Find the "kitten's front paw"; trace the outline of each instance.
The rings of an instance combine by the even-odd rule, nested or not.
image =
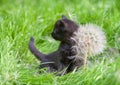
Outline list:
[[[32,37],[31,36],[30,41],[34,42],[34,38]]]

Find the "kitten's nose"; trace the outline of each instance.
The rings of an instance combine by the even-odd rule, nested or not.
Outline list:
[[[51,35],[54,36],[54,32],[52,32]]]

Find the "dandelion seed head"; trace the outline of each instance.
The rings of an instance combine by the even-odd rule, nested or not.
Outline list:
[[[93,24],[88,24],[84,25],[80,25],[78,31],[74,33],[76,35],[72,37],[72,40],[74,40],[76,44],[73,46],[73,49],[77,51],[77,53],[76,57],[79,58],[83,57],[87,55],[88,56],[94,56],[103,52],[104,48],[105,50],[106,38],[104,32],[101,30],[103,29],[98,26]]]

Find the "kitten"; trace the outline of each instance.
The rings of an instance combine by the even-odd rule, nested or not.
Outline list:
[[[60,45],[57,51],[54,52],[47,55],[46,54],[42,54],[42,53],[38,51],[34,45],[34,39],[32,38],[30,39],[29,46],[30,51],[40,60],[42,64],[41,63],[40,68],[48,67],[49,68],[48,71],[51,72],[59,72],[66,68],[65,72],[63,73],[67,73],[72,71],[77,67],[81,66],[83,64],[82,60],[78,60],[74,61],[74,57],[71,56],[73,56],[77,53],[73,50],[72,51],[72,46],[76,43],[70,38],[74,36],[74,32],[78,30],[78,26],[74,21],[67,19],[63,14],[62,19],[59,20],[55,23],[53,32],[52,33],[52,37],[56,40],[61,41]]]

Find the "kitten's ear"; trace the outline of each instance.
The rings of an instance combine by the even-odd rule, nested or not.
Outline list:
[[[62,15],[62,19],[66,19],[68,18],[64,15]]]

